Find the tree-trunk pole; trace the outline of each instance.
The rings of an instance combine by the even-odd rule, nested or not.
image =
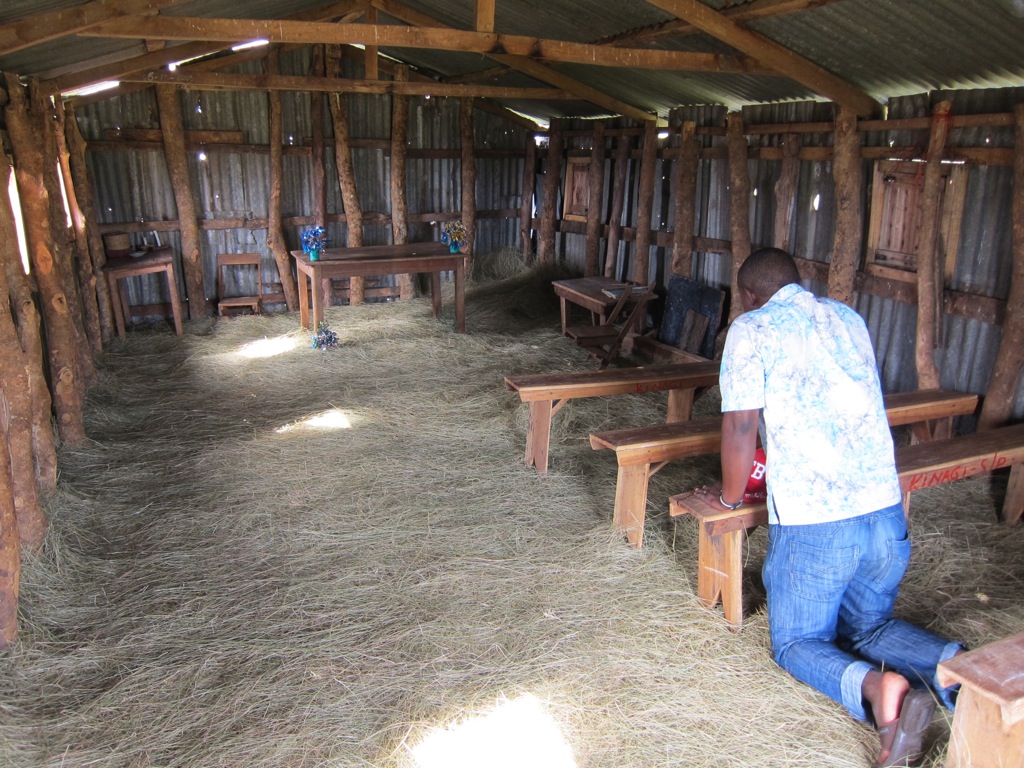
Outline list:
[[[396,93],[392,95],[391,156],[390,190],[391,194],[391,214],[393,243],[398,244],[408,243],[408,209],[406,187],[409,101],[408,97]],[[415,294],[415,288],[412,274],[402,274],[397,276],[400,300],[411,299]],[[407,82],[409,77],[408,66],[396,64],[393,75],[394,82]]]
[[[939,344],[943,289],[943,265],[937,254],[939,227],[939,208],[942,182],[941,163],[948,131],[951,102],[944,101],[937,104],[933,112],[924,176],[922,199],[921,231],[917,256],[918,266],[918,309],[917,316],[916,363],[918,378],[918,389],[935,389],[940,387],[940,376],[935,359],[935,350]]]
[[[535,254],[532,246],[533,216],[533,203],[536,180],[536,142],[533,135],[528,135],[526,141],[520,210],[520,232],[522,253],[524,262],[528,264],[533,263]]]
[[[53,401],[56,410],[58,431],[62,440],[73,448],[87,443],[83,415],[84,384],[79,358],[82,352],[77,343],[77,335],[59,268],[54,259],[55,250],[49,195],[43,180],[44,170],[43,154],[39,152],[40,136],[45,136],[45,130],[29,112],[26,96],[16,76],[6,74],[6,83],[10,102],[5,111],[7,126],[16,162],[15,171],[18,184],[31,264],[39,289],[44,318]]]
[[[332,92],[329,99],[334,129],[336,162],[339,183],[347,224],[347,247],[360,247],[363,243],[363,213],[358,196],[353,166],[348,117],[343,92]],[[349,281],[349,299],[350,305],[362,304],[365,299],[365,282],[363,277],[352,277]],[[341,55],[332,55],[329,76],[336,77]]]
[[[835,184],[836,206],[835,226],[832,255],[828,275],[828,296],[852,307],[854,303],[854,288],[861,254],[863,219],[861,204],[863,177],[860,134],[857,129],[857,116],[853,109],[839,105],[835,123],[833,158],[833,175]]]
[[[696,123],[692,121],[684,121],[680,128],[680,154],[672,169],[675,182],[675,216],[672,259],[672,273],[688,278],[692,278],[693,260],[693,242],[695,234],[696,206],[696,189],[699,158],[699,143],[696,136]]]
[[[34,549],[42,544],[47,522],[40,501],[40,485],[34,453],[34,428],[40,421],[50,436],[48,463],[55,465],[53,449],[49,393],[43,381],[41,349],[38,344],[38,320],[30,294],[18,296],[28,292],[18,249],[13,211],[6,196],[0,197],[0,257],[4,268],[0,270],[0,295],[4,300],[0,314],[0,422],[10,458],[11,470],[10,490],[12,494],[19,538],[27,548]],[[18,313],[18,322],[32,322],[35,326],[33,334],[38,346],[32,351],[22,351],[18,330],[8,307],[13,307]],[[34,378],[44,394],[45,413],[35,415],[33,400]],[[0,147],[0,182],[5,190],[11,171],[7,158]],[[21,317],[21,304],[24,300],[32,304],[31,317]],[[16,290],[8,281],[8,272],[21,284]],[[50,478],[47,490],[52,490],[55,478]]]
[[[1014,108],[1015,126],[1015,149],[1013,169],[1013,191],[1011,208],[1012,228],[1011,234],[1012,266],[1005,318],[995,364],[983,403],[978,425],[979,431],[1006,425],[1012,415],[1024,363],[1024,104],[1017,104]]]
[[[70,170],[86,240],[88,261],[92,272],[98,309],[101,339],[104,343],[111,340],[115,333],[112,305],[108,285],[102,271],[106,259],[102,236],[97,226],[95,198],[86,160],[86,143],[79,128],[73,106],[65,101],[65,135],[68,145]]]
[[[600,257],[600,244],[603,227],[602,207],[603,195],[605,155],[605,124],[603,120],[598,120],[594,123],[588,179],[588,199],[584,275],[589,276],[599,275],[601,270]]]
[[[460,104],[460,118],[459,122],[460,132],[461,164],[461,209],[462,221],[466,231],[466,247],[463,252],[468,254],[466,272],[472,276],[475,250],[476,222],[476,192],[477,170],[474,150],[475,146],[473,103],[473,98],[462,98]]]
[[[749,217],[750,179],[748,165],[748,144],[744,134],[742,117],[739,112],[729,113],[727,120],[728,157],[730,181],[730,222],[732,253],[731,295],[729,321],[732,322],[743,310],[739,297],[738,284],[738,272],[741,265],[751,253]]]
[[[633,277],[634,282],[641,285],[646,285],[650,282],[649,271],[649,264],[651,240],[651,232],[655,171],[657,160],[657,126],[655,121],[646,121],[643,140],[638,196],[638,210]]]
[[[290,312],[298,311],[298,288],[292,274],[291,259],[282,228],[282,206],[283,148],[283,132],[280,91],[270,90],[268,94],[269,134],[269,167],[270,187],[268,199],[268,220],[267,243],[277,266],[286,303]],[[271,75],[278,73],[278,54],[275,50],[266,58],[265,65],[267,73]]]
[[[614,164],[612,202],[609,218],[609,224],[604,272],[605,277],[614,277],[621,235],[622,217],[624,207],[629,158],[631,147],[631,138],[624,132],[618,139]]]
[[[204,282],[195,200],[189,175],[181,107],[176,86],[159,84],[155,86],[166,161],[176,203],[181,243],[181,257],[188,300],[188,315],[190,319],[196,319],[210,314]]]
[[[544,164],[544,169],[539,246],[539,263],[545,266],[553,266],[556,262],[555,240],[558,190],[560,185],[564,129],[562,119],[553,119],[550,124],[548,149]]]
[[[790,134],[783,135],[781,148],[783,155],[780,173],[774,188],[776,211],[775,216],[773,245],[777,248],[792,253],[791,249],[790,234],[792,218],[796,204],[799,180],[801,140],[799,134]],[[838,185],[839,175],[832,169]]]
[[[20,576],[20,542],[12,486],[12,466],[5,436],[0,435],[0,652],[17,642],[18,632],[18,603]]]
[[[56,107],[55,137],[57,153],[72,225],[71,231],[73,238],[70,243],[72,251],[72,261],[77,267],[78,292],[82,313],[83,328],[91,353],[96,354],[102,351],[102,342],[96,286],[99,281],[92,269],[87,235],[85,231],[85,217],[80,208],[71,167],[70,155],[65,128],[65,111],[59,103]]]
[[[324,93],[310,92],[312,145],[311,150],[311,176],[314,225],[326,227],[326,192],[324,116]],[[321,45],[314,45],[310,71],[313,76],[320,77],[325,76],[325,47]],[[332,305],[332,282],[330,278],[324,278],[319,287],[322,293],[322,300],[325,307]]]

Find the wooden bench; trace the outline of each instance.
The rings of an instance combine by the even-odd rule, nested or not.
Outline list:
[[[525,459],[527,466],[535,466],[540,475],[547,473],[551,423],[552,417],[569,399],[600,396],[668,391],[668,421],[685,421],[691,417],[695,389],[717,385],[720,365],[716,360],[698,363],[682,363],[673,365],[507,376],[504,381],[508,389],[518,392],[522,402],[530,403],[530,410]]]
[[[941,686],[960,685],[945,766],[949,768],[997,768],[1014,765],[1024,765],[1024,677],[1024,633],[1020,633],[966,652],[939,664],[937,677]]]
[[[592,433],[589,438],[593,450],[610,449],[615,451],[618,465],[613,523],[615,529],[624,532],[632,545],[641,546],[650,477],[674,459],[719,452],[721,441],[721,417]],[[912,425],[915,440],[929,440],[934,429],[944,430],[947,435],[953,417],[974,413],[978,403],[978,395],[936,390],[885,395],[885,405],[890,426]]]
[[[1008,467],[1012,468],[1001,515],[1003,522],[1013,525],[1020,521],[1024,508],[1024,423],[966,436],[904,446],[896,448],[896,462],[906,508],[909,512],[910,494],[914,491]],[[720,511],[705,504],[689,492],[670,497],[670,517],[689,514],[698,519],[698,597],[705,606],[712,607],[721,599],[726,620],[732,629],[737,630],[742,626],[742,545],[746,533],[768,522],[767,504],[745,505],[735,511]]]

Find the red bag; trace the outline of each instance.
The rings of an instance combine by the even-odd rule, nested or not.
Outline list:
[[[760,503],[765,502],[767,498],[766,477],[766,454],[763,448],[757,448],[751,471],[742,500],[746,503]]]

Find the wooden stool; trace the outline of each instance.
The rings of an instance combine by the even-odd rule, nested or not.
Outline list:
[[[120,281],[127,278],[151,273],[164,272],[167,277],[168,287],[175,332],[180,337],[183,332],[180,300],[174,272],[173,251],[168,247],[164,247],[137,258],[125,258],[111,259],[103,268],[107,278],[113,306],[117,333],[122,338],[126,333],[126,319],[130,320],[131,316],[126,287]]]
[[[938,666],[938,682],[944,687],[959,683],[961,687],[957,699],[946,763],[947,768],[1024,768],[1024,633],[1020,633],[954,657]]]
[[[261,314],[263,287],[261,271],[261,256],[257,253],[221,253],[217,255],[216,264],[217,306],[219,315],[224,315],[224,309],[250,307],[253,314]],[[230,296],[226,294],[224,276],[224,270],[231,266],[247,266],[255,269],[255,295],[238,295]]]

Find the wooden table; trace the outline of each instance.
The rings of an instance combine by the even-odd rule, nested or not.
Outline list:
[[[135,258],[129,257],[110,258],[103,269],[107,279],[113,307],[117,334],[123,338],[126,334],[126,320],[130,320],[131,314],[126,287],[122,281],[128,278],[153,273],[162,272],[166,274],[175,332],[179,336],[183,334],[182,325],[181,304],[174,269],[174,259],[172,249],[168,246],[149,251],[146,255]]]
[[[447,245],[432,242],[397,245],[380,245],[351,248],[331,248],[323,251],[319,261],[310,261],[307,254],[301,251],[291,251],[299,276],[298,287],[301,325],[309,329],[316,329],[323,318],[323,301],[319,287],[324,279],[399,274],[429,273],[430,280],[433,316],[439,318],[441,311],[440,273],[447,271],[455,271],[455,302],[456,324],[458,332],[465,332],[465,273],[467,256],[458,252],[452,253]],[[309,298],[312,294],[312,317],[310,317]]]
[[[625,284],[621,281],[602,276],[595,276],[553,281],[554,291],[560,300],[562,333],[566,336],[570,309],[569,304],[574,304],[582,307],[590,312],[595,324],[605,324],[609,314],[618,300],[602,292],[606,289],[622,288]]]

